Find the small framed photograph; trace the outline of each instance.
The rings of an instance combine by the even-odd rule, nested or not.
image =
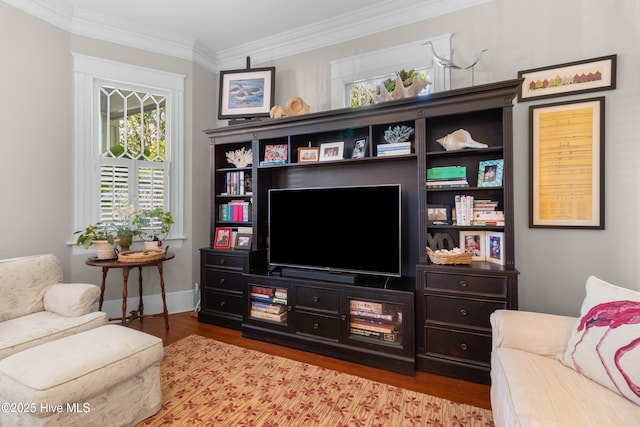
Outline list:
[[[477,186],[480,187],[499,187],[503,185],[503,179],[504,159],[499,159],[495,160],[480,161],[479,164]]]
[[[486,261],[497,264],[504,265],[504,232],[486,232]]]
[[[299,147],[298,150],[298,163],[315,162],[319,161],[320,153],[320,147]]]
[[[275,67],[220,71],[220,81],[218,111],[218,119],[238,119],[262,117],[269,117],[270,111],[274,104],[275,94]]]
[[[238,233],[236,235],[235,245],[235,249],[244,250],[250,250],[251,248],[252,238],[252,234]]]
[[[273,145],[266,145],[264,153],[264,161],[259,162],[261,166],[270,165],[277,165],[284,164],[288,163],[288,144],[275,144]]]
[[[229,227],[216,227],[215,231],[214,240],[214,249],[230,249],[232,240],[232,229]]]
[[[320,148],[320,161],[340,160],[343,159],[344,144],[343,140],[339,142],[323,143]]]
[[[366,157],[367,143],[367,138],[363,138],[355,140],[352,154],[352,158],[362,158]]]
[[[473,254],[472,261],[486,261],[486,233],[483,231],[468,230],[470,231],[460,231],[459,236],[459,247],[467,252],[472,252]]]
[[[446,204],[438,205],[433,204],[427,206],[427,217],[428,225],[452,225],[452,210],[451,205]]]

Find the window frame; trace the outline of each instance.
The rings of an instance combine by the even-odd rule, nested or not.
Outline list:
[[[166,136],[169,143],[166,158],[169,163],[168,208],[172,213],[175,221],[168,237],[164,240],[173,247],[181,247],[184,238],[184,75],[73,53],[74,79],[74,203],[73,230],[82,230],[87,226],[98,221],[100,217],[100,207],[99,203],[100,189],[99,176],[95,174],[100,168],[100,137],[99,121],[94,118],[99,117],[100,99],[97,87],[104,85],[125,85],[125,87],[137,87],[142,90],[156,92],[166,97],[166,113],[167,121]],[[85,248],[74,246],[74,253],[85,253]]]

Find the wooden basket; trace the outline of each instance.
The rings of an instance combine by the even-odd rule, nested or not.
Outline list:
[[[472,262],[473,252],[449,253],[437,253],[433,251],[427,247],[427,253],[432,263],[437,264],[469,264]]]
[[[157,260],[165,258],[166,254],[164,250],[140,250],[138,251],[123,251],[118,254],[118,261],[126,263],[133,263],[150,261]]]

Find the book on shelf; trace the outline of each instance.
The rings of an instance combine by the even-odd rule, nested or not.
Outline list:
[[[222,203],[218,205],[218,216],[220,221],[247,222],[249,222],[251,217],[251,202],[244,200],[232,200],[227,203]]]
[[[466,166],[448,166],[444,167],[440,167],[428,168],[426,175],[427,175],[426,184],[427,188],[460,188],[469,187],[469,186],[466,174]]]
[[[474,196],[470,195],[454,195],[455,204],[456,220],[456,225],[463,226],[467,225],[471,225],[473,214],[473,206]]]
[[[353,300],[349,301],[350,310],[362,311],[371,313],[375,313],[379,314],[383,313],[383,304],[379,303],[369,302],[371,301]]]
[[[231,171],[226,173],[225,179],[224,190],[220,195],[239,195],[243,196],[248,195],[252,195],[252,180],[250,172],[240,171]]]
[[[504,226],[504,212],[498,210],[499,202],[490,200],[475,200],[474,202],[472,224],[478,226]]]
[[[251,305],[253,310],[276,314],[280,314],[287,311],[287,306],[280,304],[274,304],[265,302],[257,301],[252,301]]]
[[[273,321],[275,322],[282,323],[286,321],[288,312],[285,312],[278,314],[271,313],[253,309],[250,310],[250,316],[255,318]]]
[[[377,145],[377,156],[389,156],[400,155],[411,154],[411,142],[407,142],[405,143],[393,143],[381,144]]]
[[[395,326],[379,322],[369,322],[358,319],[351,319],[350,323],[350,327],[364,330],[378,332],[387,333],[391,333],[394,331],[394,327]]]
[[[388,333],[372,331],[356,328],[350,328],[350,332],[351,334],[365,337],[370,338],[374,338],[389,342],[399,342],[401,335],[397,333]]]
[[[393,321],[395,316],[393,314],[377,313],[370,312],[366,311],[355,310],[351,310],[350,313],[353,316],[365,317],[368,318],[385,320],[389,321]]]

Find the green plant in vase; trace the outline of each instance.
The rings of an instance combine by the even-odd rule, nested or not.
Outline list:
[[[96,254],[99,259],[111,259],[116,257],[115,249],[118,243],[117,232],[117,226],[114,224],[98,222],[85,228],[85,230],[77,231],[78,236],[75,243],[79,246],[81,245],[86,249],[93,245],[96,247]]]
[[[130,204],[118,208],[117,214],[119,221],[117,228],[117,235],[119,239],[119,244],[122,251],[128,251],[133,242],[134,237],[140,235],[140,233],[133,221],[136,212],[134,206]]]
[[[158,207],[151,210],[144,210],[135,214],[133,217],[132,222],[145,242],[157,242],[156,247],[162,247],[162,240],[167,236],[174,221],[172,214],[161,207]]]

